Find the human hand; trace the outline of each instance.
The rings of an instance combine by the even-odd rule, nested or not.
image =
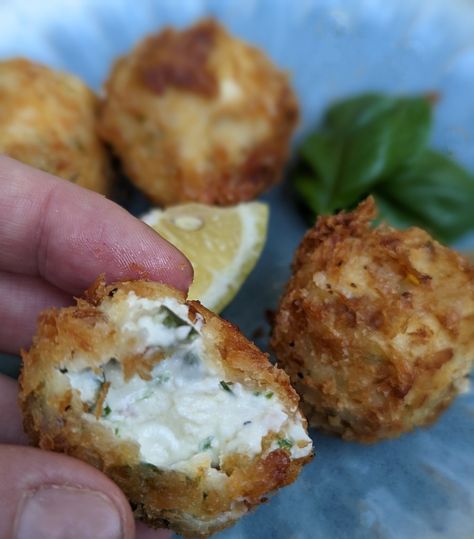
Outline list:
[[[35,329],[37,315],[43,308],[71,304],[73,295],[81,293],[103,272],[108,281],[141,278],[162,281],[186,291],[192,279],[192,268],[184,256],[152,230],[115,204],[96,194],[5,157],[0,157],[0,350],[15,353],[22,347],[28,346]],[[118,487],[102,473],[85,463],[67,456],[28,447],[17,403],[17,383],[0,374],[0,502],[0,538],[39,539],[87,538],[162,539],[169,537],[169,532],[151,530],[140,523],[136,528],[128,502]]]

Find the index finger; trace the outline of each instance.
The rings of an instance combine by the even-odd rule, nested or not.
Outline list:
[[[192,279],[192,267],[184,255],[155,232],[116,204],[97,194],[0,155],[0,270],[31,275],[37,275],[71,294],[77,294],[89,286],[103,272],[108,281],[142,278],[164,282],[181,289],[187,289]]]

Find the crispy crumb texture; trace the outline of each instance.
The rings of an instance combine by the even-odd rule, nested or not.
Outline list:
[[[232,36],[213,19],[205,19],[182,31],[168,28],[141,41],[130,54],[121,58],[115,65],[105,86],[106,96],[101,113],[100,132],[115,150],[129,176],[156,204],[170,205],[190,200],[209,204],[228,205],[251,199],[280,180],[289,150],[289,140],[298,120],[298,105],[286,75],[275,67],[263,52]]]
[[[98,98],[85,84],[73,75],[57,71],[25,59],[18,58],[0,62],[0,152],[29,165],[68,180],[86,188],[105,194],[109,191],[112,175],[109,156],[96,130],[99,105]]]
[[[350,439],[370,442],[399,435],[414,428],[432,423],[465,386],[474,357],[474,268],[463,257],[432,239],[427,233],[417,228],[400,231],[384,225],[373,228],[370,222],[377,216],[373,199],[367,199],[354,212],[319,218],[315,226],[307,232],[295,255],[292,275],[280,303],[275,322],[272,343],[280,363],[289,374],[304,403],[303,407],[311,424]]]
[[[155,527],[168,527],[186,536],[205,536],[228,526],[253,507],[263,502],[271,492],[295,480],[303,464],[310,460],[312,449],[305,422],[298,409],[298,398],[285,373],[270,364],[267,357],[241,335],[236,328],[195,302],[186,302],[183,294],[164,285],[143,281],[118,283],[107,286],[99,280],[74,307],[45,311],[40,317],[38,331],[30,350],[24,354],[20,399],[26,430],[34,444],[44,449],[63,452],[84,460],[103,471],[119,485],[128,497],[137,517]]]

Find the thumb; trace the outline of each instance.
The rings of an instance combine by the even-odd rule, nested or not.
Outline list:
[[[67,456],[31,448],[5,445],[0,447],[0,538],[25,539],[79,539],[83,538],[118,539],[133,539],[135,535],[135,524],[127,500],[117,486],[104,475],[86,464]]]

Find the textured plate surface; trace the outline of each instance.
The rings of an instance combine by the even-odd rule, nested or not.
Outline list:
[[[182,26],[203,15],[214,15],[237,34],[263,48],[281,66],[289,70],[303,107],[299,137],[319,118],[322,110],[335,98],[366,90],[381,90],[393,92],[439,91],[442,98],[437,109],[433,145],[452,153],[473,171],[474,167],[474,2],[470,0],[130,0],[42,0],[0,1],[0,57],[23,55],[75,73],[98,90],[114,58],[128,49],[145,34],[167,24]],[[432,428],[420,430],[396,440],[369,446],[348,443],[313,432],[317,453],[316,459],[306,468],[297,483],[277,494],[271,502],[219,536],[230,539],[360,539],[365,538],[470,539],[474,538],[474,396],[472,392],[460,397]],[[265,349],[268,340],[265,310],[274,308],[289,274],[290,259],[306,228],[286,184],[264,197],[271,205],[269,240],[260,263],[224,316],[237,323],[250,338],[257,328],[265,328],[265,335],[256,342]],[[474,244],[472,235],[458,244],[463,247]]]

